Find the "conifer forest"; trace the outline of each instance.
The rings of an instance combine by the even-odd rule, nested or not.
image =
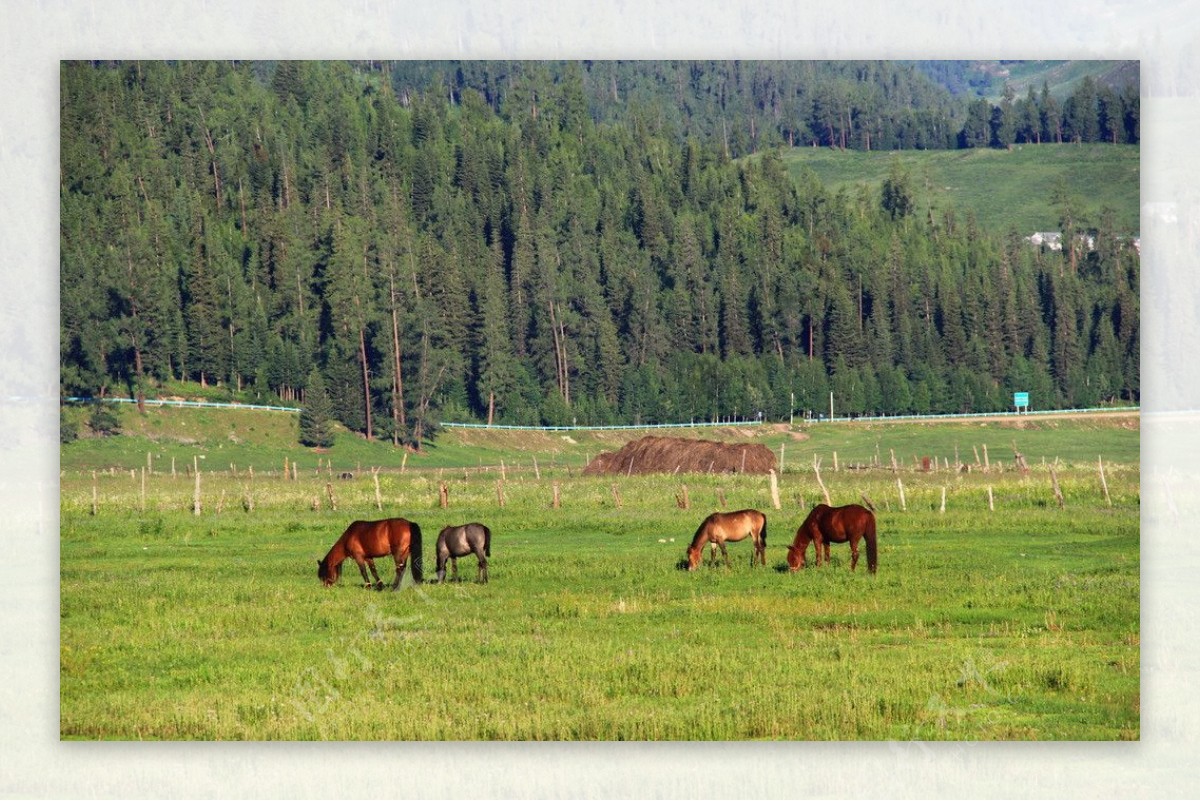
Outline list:
[[[63,397],[168,395],[184,382],[226,388],[234,400],[311,405],[366,437],[419,446],[445,421],[546,425],[644,424],[826,413],[833,392],[840,414],[913,414],[1008,410],[1015,390],[1031,392],[1041,408],[1078,408],[1139,399],[1139,259],[1133,230],[1121,230],[1110,214],[1084,220],[1071,196],[1055,198],[1062,249],[1030,246],[1027,231],[983,229],[970,213],[931,213],[915,203],[915,178],[897,167],[876,191],[831,191],[809,171],[790,169],[786,154],[797,148],[890,151],[1054,146],[1072,142],[1138,144],[1138,87],[1115,89],[1086,78],[1064,101],[1034,89],[992,101],[952,92],[929,65],[917,62],[143,62],[62,62],[60,368]]]

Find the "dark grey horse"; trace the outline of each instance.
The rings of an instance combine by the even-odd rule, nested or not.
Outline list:
[[[490,555],[491,532],[487,527],[479,523],[469,523],[464,525],[446,527],[439,533],[436,544],[437,562],[437,582],[445,581],[445,566],[448,558],[451,562],[452,570],[452,578],[457,579],[457,558],[474,553],[478,560],[478,571],[477,580],[481,583],[488,583],[487,559]]]

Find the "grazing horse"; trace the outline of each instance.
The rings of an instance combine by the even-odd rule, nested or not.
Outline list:
[[[820,503],[810,513],[798,529],[793,544],[788,548],[787,563],[792,572],[806,566],[805,554],[809,543],[813,543],[817,566],[821,564],[823,547],[825,562],[829,561],[830,543],[849,543],[851,548],[851,570],[855,569],[859,557],[858,546],[860,539],[865,539],[867,560],[869,572],[873,574],[877,571],[877,540],[875,516],[871,511],[857,504],[835,507]]]
[[[715,563],[715,551],[718,546],[728,567],[731,563],[724,543],[740,541],[747,538],[751,539],[754,547],[751,557],[751,567],[757,562],[765,565],[767,526],[766,516],[757,510],[747,509],[739,511],[726,513],[718,512],[709,515],[699,526],[686,553],[688,571],[694,570],[700,563],[705,543],[710,544],[712,560]]]
[[[393,591],[399,587],[406,565],[411,555],[411,571],[413,580],[419,583],[423,581],[421,528],[416,524],[401,517],[376,521],[354,521],[345,531],[322,560],[318,560],[318,578],[328,587],[337,582],[341,574],[342,564],[348,557],[356,562],[361,572],[365,588],[372,588],[372,583],[368,577],[367,568],[374,577],[376,589],[382,590],[383,586],[373,560],[390,554],[395,561],[396,575],[391,587]]]
[[[448,558],[451,562],[453,580],[457,578],[457,558],[474,553],[478,560],[477,582],[488,583],[487,559],[490,555],[490,547],[491,533],[489,528],[479,523],[469,523],[464,525],[442,529],[438,536],[436,544],[437,562],[437,580],[442,583],[445,579],[445,566]]]

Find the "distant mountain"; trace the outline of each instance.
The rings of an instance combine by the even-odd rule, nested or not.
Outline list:
[[[1005,84],[1010,84],[1018,96],[1025,95],[1031,85],[1037,93],[1046,85],[1052,96],[1061,101],[1073,93],[1082,79],[1090,75],[1101,86],[1119,90],[1140,84],[1140,61],[1083,60],[979,61],[916,61],[921,72],[957,97],[982,97],[994,102],[1001,98]]]

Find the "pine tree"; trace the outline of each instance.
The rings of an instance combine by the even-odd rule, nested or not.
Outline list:
[[[304,399],[299,418],[299,442],[309,447],[328,448],[334,446],[333,408],[325,387],[324,380],[320,372],[314,368],[309,374],[305,385]]]

